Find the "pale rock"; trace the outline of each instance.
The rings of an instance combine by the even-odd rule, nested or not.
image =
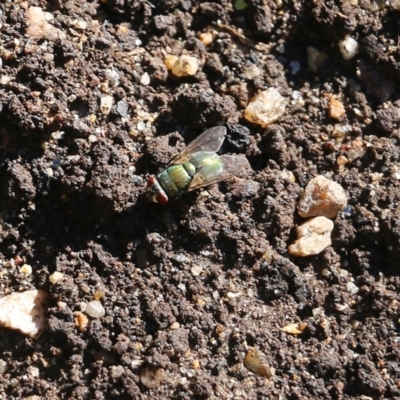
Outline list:
[[[199,276],[201,273],[203,269],[200,265],[194,265],[191,267],[191,271],[194,276]]]
[[[199,35],[200,42],[201,41],[205,46],[209,46],[213,41],[213,36],[211,32],[204,32]]]
[[[41,39],[45,39],[53,41],[66,39],[66,35],[64,32],[50,24],[47,20],[49,19],[49,13],[45,13],[40,7],[30,7],[27,11],[27,25],[26,34],[31,38],[40,40]]]
[[[352,282],[348,282],[347,285],[347,290],[350,294],[354,295],[358,293],[359,292],[359,288]]]
[[[110,371],[110,376],[115,379],[117,379],[121,377],[123,375],[124,371],[124,367],[120,365],[116,366],[111,366]]]
[[[196,74],[199,68],[199,61],[194,57],[187,55],[183,55],[179,57],[172,55],[167,55],[167,56],[164,62],[168,70],[170,70],[173,75],[177,77],[191,76]]]
[[[82,30],[86,30],[88,25],[86,21],[82,20],[74,20],[73,22],[72,20],[72,25],[75,29]]]
[[[20,271],[23,275],[28,276],[32,274],[32,267],[30,265],[26,264],[25,264],[21,267]]]
[[[306,187],[304,192],[301,197],[298,206],[299,215],[305,218],[319,216],[323,216],[329,218],[335,218],[338,213],[347,205],[347,197],[343,188],[337,183],[328,179],[321,175],[311,179]]]
[[[248,121],[261,126],[264,127],[276,121],[285,113],[287,101],[279,92],[276,88],[270,88],[262,92],[255,96],[249,103],[244,112],[244,118]]]
[[[107,96],[103,96],[100,101],[100,111],[103,113],[101,114],[107,115],[110,113],[113,103],[113,97],[109,95],[105,95]]]
[[[44,314],[43,305],[47,297],[47,293],[42,290],[30,290],[24,292],[11,294],[0,299],[0,326],[19,331],[28,336],[34,338],[38,337],[47,326],[47,320]]]
[[[96,319],[101,318],[105,315],[105,311],[100,301],[96,300],[93,300],[87,304],[85,311],[85,313],[91,317]]]
[[[146,85],[146,86],[150,84],[150,77],[148,73],[146,72],[142,74],[140,78],[140,82],[142,85]]]
[[[54,273],[49,276],[49,280],[51,284],[54,284],[58,282],[64,278],[64,274],[58,271],[55,271]]]
[[[288,250],[291,255],[297,257],[304,257],[319,254],[326,248],[331,245],[331,235],[334,225],[332,221],[327,218],[321,216],[310,219],[298,227],[296,231],[298,239],[293,244],[289,246]]]
[[[353,38],[349,36],[346,36],[343,40],[339,41],[338,45],[343,58],[346,60],[350,60],[351,59],[357,54],[359,50],[359,46],[357,41]]]

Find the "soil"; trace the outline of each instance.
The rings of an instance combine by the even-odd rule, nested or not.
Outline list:
[[[145,0],[28,0],[0,4],[0,117],[0,168],[1,260],[0,295],[36,288],[49,292],[46,308],[50,327],[36,340],[5,329],[1,329],[0,399],[400,399],[399,334],[400,268],[400,99],[399,4],[394,1],[280,1],[246,0],[247,7],[239,10],[232,1]],[[165,206],[150,203],[145,196],[147,177],[160,171],[191,140],[208,127],[223,123],[229,128],[223,151],[246,154],[254,172],[240,180],[225,182],[182,196]],[[349,205],[334,219],[333,245],[317,256],[295,259],[286,252],[302,219],[297,215],[297,201],[308,181],[320,173],[340,184],[348,193]],[[284,117],[265,129],[249,124],[243,118],[243,109],[255,94],[274,86],[289,100]],[[59,37],[28,37],[28,8],[34,6],[49,12]],[[196,56],[201,66],[195,76],[174,78],[162,62],[167,54]],[[79,330],[74,316],[94,299],[101,299],[106,316],[90,320],[87,329]],[[337,43],[349,34],[359,43],[359,53],[350,60],[343,59]],[[314,71],[308,64],[307,50],[311,46],[327,55],[324,65]],[[342,103],[347,113],[338,121],[329,116],[329,99],[333,97]],[[263,368],[249,368],[244,359],[249,352],[263,356]],[[114,98],[109,114],[99,107],[103,96]],[[281,330],[294,322],[304,329],[294,335]],[[32,265],[33,273],[27,277],[19,271],[21,263]],[[65,277],[53,285],[48,277],[57,270]],[[213,42],[204,45],[198,35],[210,31]],[[337,162],[341,155],[349,161],[342,167]]]

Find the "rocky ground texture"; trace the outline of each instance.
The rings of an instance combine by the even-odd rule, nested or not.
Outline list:
[[[0,399],[400,399],[399,271],[400,263],[400,102],[397,95],[400,82],[400,4],[394,0],[302,1],[224,0],[209,2],[190,0],[33,0],[1,2],[0,8],[0,218],[0,297],[39,289],[48,323],[42,334],[34,338],[4,327],[0,331]],[[229,130],[222,151],[247,155],[254,173],[187,194],[163,207],[146,201],[146,181],[204,129],[224,122]],[[310,181],[320,175],[336,183],[347,195],[347,206],[324,218],[326,248],[308,257],[287,249],[296,241],[298,227],[307,220],[298,213],[299,200]],[[246,108],[254,96],[273,88],[283,97],[279,113],[257,117]]]

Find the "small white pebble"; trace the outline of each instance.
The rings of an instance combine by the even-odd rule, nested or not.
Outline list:
[[[76,29],[82,30],[86,30],[87,28],[87,22],[83,20],[75,20],[72,22],[72,26]]]
[[[347,285],[347,290],[350,294],[354,295],[358,293],[359,292],[359,288],[352,282],[348,282]]]
[[[143,121],[139,121],[141,122],[138,122],[137,126],[137,130],[139,131],[143,131],[145,127],[145,123]]]
[[[302,95],[300,91],[294,90],[292,93],[292,98],[295,100],[297,100],[302,97]]]
[[[345,60],[349,60],[353,58],[358,52],[359,48],[358,42],[353,38],[349,36],[347,36],[347,37],[338,43],[342,56]]]
[[[192,274],[195,276],[199,276],[201,273],[203,269],[201,266],[197,265],[193,265],[191,269]]]
[[[1,85],[5,85],[9,83],[10,82],[12,78],[9,76],[4,75],[0,77],[0,83]]]
[[[32,273],[32,267],[30,265],[26,264],[25,264],[21,267],[20,272],[23,274],[27,276],[31,275]]]
[[[135,360],[132,360],[130,364],[132,368],[139,366],[143,363],[143,360],[139,359]]]
[[[172,55],[167,55],[164,62],[168,70],[170,70],[173,75],[177,77],[191,76],[196,74],[199,68],[199,61],[194,57],[187,55],[183,55],[179,57]]]
[[[94,143],[98,141],[98,139],[96,135],[89,135],[88,140],[90,141],[88,142]]]
[[[101,114],[108,115],[110,112],[112,107],[113,101],[113,97],[109,95],[105,95],[107,96],[103,96],[100,101],[100,111],[103,113]]]
[[[140,78],[140,83],[143,85],[149,85],[150,83],[150,77],[148,73],[146,71],[145,74],[144,72]]]
[[[331,234],[334,225],[332,221],[322,216],[308,219],[308,220],[296,229],[297,239],[295,242],[288,247],[289,254],[296,257],[304,257],[319,254],[326,248],[331,245]]]
[[[86,307],[85,313],[91,317],[96,319],[101,318],[105,315],[105,310],[100,301],[96,300],[92,300],[94,301],[89,302]]]
[[[285,112],[287,104],[287,100],[281,95],[277,89],[273,88],[270,88],[261,92],[252,99],[244,111],[244,118],[248,121],[261,126],[264,127],[278,120]]]
[[[124,372],[124,370],[123,366],[119,366],[121,365],[117,366],[112,366],[110,369],[110,376],[115,379],[117,379],[121,377]]]
[[[233,299],[242,295],[241,294],[240,292],[235,293],[231,292],[228,292],[227,295],[228,298]]]
[[[117,71],[113,69],[107,69],[106,71],[108,76],[111,80],[118,81],[119,81],[120,76],[118,71]]]
[[[51,136],[54,140],[58,140],[62,138],[65,132],[61,131],[54,131],[56,132],[52,132]]]
[[[40,372],[38,368],[36,367],[31,366],[28,368],[28,372],[32,377],[36,378],[39,377],[39,372]]]
[[[180,283],[179,285],[178,283],[178,288],[183,292],[185,293],[186,291],[186,285],[184,283]]]
[[[35,338],[47,327],[47,319],[44,310],[43,305],[47,297],[47,293],[42,290],[30,290],[23,292],[16,292],[4,297],[0,298],[0,326],[10,329],[17,330],[28,336]]]
[[[54,273],[49,276],[49,279],[50,283],[54,284],[58,282],[63,279],[64,275],[64,274],[58,271],[55,271]]]

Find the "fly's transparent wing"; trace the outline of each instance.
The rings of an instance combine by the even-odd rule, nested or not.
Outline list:
[[[192,191],[202,187],[210,185],[227,179],[238,174],[244,170],[251,170],[251,168],[247,158],[236,155],[223,155],[221,157],[214,153],[211,159],[205,158],[203,162],[200,165],[187,190]]]
[[[227,131],[225,127],[221,126],[216,126],[209,129],[204,132],[190,143],[182,152],[171,160],[170,165],[174,164],[178,164],[188,162],[191,154],[201,152],[217,152],[221,147],[225,137]]]

